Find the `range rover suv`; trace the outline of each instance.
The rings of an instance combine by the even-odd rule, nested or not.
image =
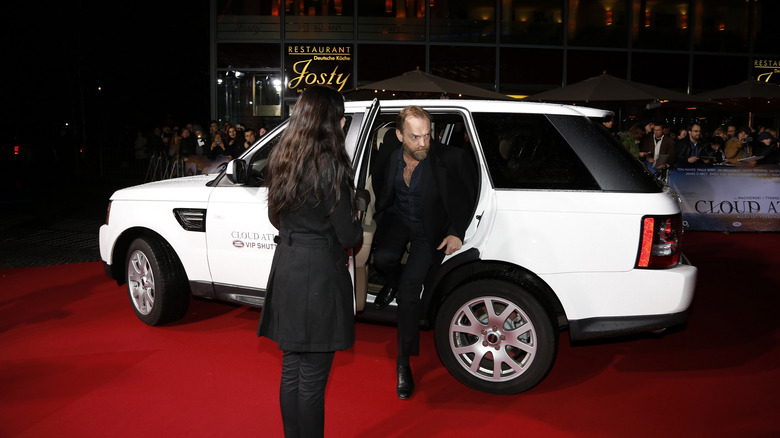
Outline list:
[[[572,342],[656,331],[685,323],[693,295],[697,270],[681,255],[681,212],[677,199],[601,128],[599,121],[609,112],[581,107],[534,103],[462,100],[372,101],[346,103],[346,147],[354,163],[356,188],[372,192],[371,162],[403,106],[420,105],[432,114],[433,132],[446,147],[464,148],[478,176],[475,189],[478,196],[462,249],[446,258],[423,292],[423,328],[433,329],[437,352],[444,367],[463,384],[484,392],[503,394],[524,392],[543,380],[554,365],[560,332],[567,329]],[[178,320],[186,314],[191,296],[261,307],[278,231],[268,221],[264,171],[268,156],[286,126],[284,122],[217,173],[165,180],[119,190],[112,195],[106,224],[100,228],[100,252],[108,274],[126,287],[134,312],[145,324],[156,325]],[[369,305],[383,285],[383,278],[373,269],[371,249],[376,227],[371,203],[363,219],[364,240],[351,259],[358,319],[392,321],[395,305],[379,311]]]

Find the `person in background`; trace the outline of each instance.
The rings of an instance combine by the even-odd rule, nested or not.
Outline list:
[[[214,160],[220,156],[224,156],[228,155],[228,150],[224,138],[224,134],[221,132],[217,132],[214,136],[207,155],[210,160]]]
[[[236,127],[230,127],[227,132],[226,145],[225,150],[227,151],[226,155],[231,155],[241,147],[245,141],[244,137],[243,132]]]
[[[712,135],[714,136],[712,137],[721,137],[724,141],[724,143],[729,140],[728,134],[726,128],[727,127],[721,126],[717,128],[716,128]]]
[[[244,140],[235,151],[233,157],[236,158],[242,154],[257,141],[257,136],[256,131],[252,128],[248,128],[244,133]]]
[[[668,137],[663,134],[663,123],[651,123],[652,127],[652,133],[648,136],[644,137],[640,144],[639,159],[644,161],[648,169],[654,173],[659,170],[668,167],[670,163],[674,163],[676,147],[674,140]]]
[[[741,159],[752,156],[752,148],[750,142],[750,138],[751,130],[746,125],[737,130],[736,137],[731,139],[726,142],[725,151],[726,160],[732,164],[742,164]]]
[[[776,164],[780,163],[780,149],[778,146],[778,141],[773,130],[768,129],[758,135],[758,143],[756,147],[756,155],[764,157],[758,160],[758,164]]]
[[[688,129],[689,133],[688,138],[680,141],[677,144],[677,148],[678,154],[676,158],[677,167],[697,167],[706,164],[701,161],[700,156],[701,153],[704,149],[705,144],[702,140],[703,134],[701,125],[697,124],[692,124]]]
[[[673,131],[675,135],[674,137],[676,141],[680,141],[686,139],[688,135],[688,129],[684,127],[676,127]]]
[[[725,156],[724,152],[725,142],[722,136],[714,135],[711,139],[709,144],[705,145],[702,149],[699,155],[700,160],[703,165],[709,166],[723,163],[725,160]]]
[[[181,137],[179,151],[179,156],[186,157],[195,154],[197,146],[197,142],[191,131],[186,127],[181,130]]]
[[[611,136],[617,140],[619,140],[617,133],[614,128],[614,115],[609,115],[603,119],[601,123],[604,128],[609,134]]]
[[[733,124],[728,124],[726,127],[726,134],[728,138],[726,138],[726,141],[737,138],[738,132],[737,126]]]
[[[344,145],[344,99],[336,90],[321,86],[310,86],[300,96],[284,132],[269,156],[265,179],[268,190],[268,214],[270,221],[279,231],[276,248],[266,289],[266,296],[257,334],[275,341],[283,352],[280,391],[279,397],[285,437],[322,437],[324,433],[325,391],[335,352],[353,347],[354,340],[353,289],[348,268],[348,249],[358,246],[362,242],[363,230],[355,212],[351,162]]]
[[[208,144],[206,141],[206,135],[203,131],[202,127],[199,125],[194,125],[194,133],[196,140],[197,146],[196,144],[195,155],[204,155],[206,151],[206,145]]]
[[[623,145],[635,158],[640,159],[639,151],[640,145],[641,140],[645,134],[645,130],[641,123],[636,123],[630,127],[625,137],[623,138],[622,143]]]

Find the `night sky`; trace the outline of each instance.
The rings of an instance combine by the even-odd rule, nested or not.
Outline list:
[[[209,13],[208,0],[174,2],[141,0],[123,3],[82,1],[44,2],[15,2],[4,5],[6,19],[2,30],[4,61],[1,97],[8,124],[4,136],[13,136],[34,143],[44,141],[67,123],[75,130],[85,130],[87,142],[104,141],[124,132],[150,128],[169,120],[179,123],[194,122],[207,123],[209,118],[208,73]]]

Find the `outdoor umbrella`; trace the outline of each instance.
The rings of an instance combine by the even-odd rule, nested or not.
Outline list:
[[[651,104],[655,102],[674,101],[683,103],[704,102],[705,100],[687,94],[650,85],[622,79],[604,73],[597,76],[559,88],[532,95],[523,99],[527,101],[578,102],[629,102]]]
[[[753,126],[754,113],[775,113],[780,111],[780,86],[776,84],[757,81],[753,79],[749,79],[737,84],[718,89],[697,94],[696,96],[705,99],[715,102],[724,110],[737,111],[744,111],[748,113],[748,125]],[[778,121],[777,116],[775,116],[775,124],[777,127]]]
[[[343,93],[345,97],[353,100],[377,97],[384,98],[476,98],[498,100],[513,100],[511,97],[468,84],[440,77],[418,70],[414,70],[394,77],[354,88]]]
[[[751,112],[769,112],[780,111],[780,85],[750,79],[740,83],[722,88],[697,94],[696,97],[716,102],[720,104],[725,108],[739,109]]]

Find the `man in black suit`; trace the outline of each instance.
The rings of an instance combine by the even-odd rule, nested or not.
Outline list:
[[[419,326],[423,285],[440,264],[444,256],[452,254],[460,249],[473,212],[477,182],[473,162],[461,149],[443,145],[431,137],[431,117],[424,109],[411,105],[400,112],[396,122],[396,137],[399,142],[394,147],[386,142],[381,146],[392,148],[382,152],[377,168],[378,176],[376,211],[379,217],[374,258],[375,266],[387,276],[387,284],[378,295],[374,303],[376,308],[383,308],[397,297],[398,311],[397,395],[402,399],[410,398],[414,390],[409,357],[419,353]],[[406,264],[400,263],[408,244],[409,255]]]

